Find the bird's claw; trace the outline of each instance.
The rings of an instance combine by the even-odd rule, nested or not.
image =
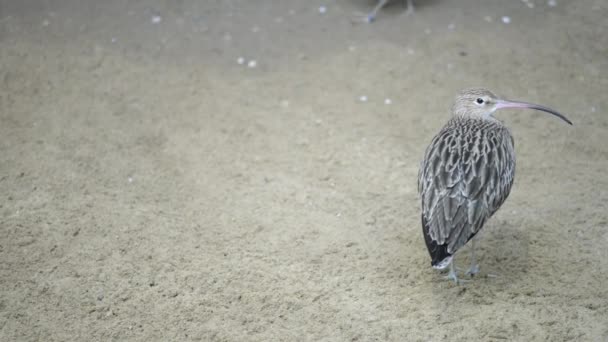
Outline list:
[[[455,284],[458,284],[458,280],[459,282],[457,275],[455,273],[451,273],[451,271],[448,275],[444,276],[445,279],[454,281]]]
[[[480,269],[478,265],[476,264],[473,265],[472,264],[468,270],[467,270],[465,274],[471,276],[473,276],[479,273]]]
[[[352,21],[355,23],[359,23],[363,22],[366,23],[370,23],[374,22],[376,17],[375,17],[374,13],[365,13],[357,12],[352,16]]]
[[[445,279],[453,281],[456,285],[466,282],[470,281],[468,280],[458,278],[457,273],[458,272],[453,272],[451,271],[447,274],[449,275],[444,276]]]

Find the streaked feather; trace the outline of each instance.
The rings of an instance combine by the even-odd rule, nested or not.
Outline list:
[[[513,181],[515,169],[515,159],[513,138],[507,128],[499,120],[454,116],[434,138],[427,149],[419,172],[418,187],[422,202],[422,218],[426,241],[431,253],[438,248],[443,248],[442,254],[452,255],[479,231],[487,220],[498,210],[509,194]],[[437,263],[442,260],[432,260]]]

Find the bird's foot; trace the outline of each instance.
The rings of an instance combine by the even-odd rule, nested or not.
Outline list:
[[[465,274],[471,276],[473,276],[479,273],[480,269],[478,265],[476,264],[472,264],[468,270],[467,270]]]
[[[457,275],[457,272],[453,270],[449,270],[451,271],[447,274],[449,275],[444,276],[445,279],[453,281],[456,285],[460,285],[458,284],[469,281],[467,280],[459,279]]]
[[[374,12],[366,13],[356,12],[352,17],[351,21],[354,23],[372,23],[376,18],[376,13]]]

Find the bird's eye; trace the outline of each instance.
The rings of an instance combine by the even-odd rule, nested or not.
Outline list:
[[[476,103],[481,105],[482,103],[483,105],[484,101],[482,98],[477,98],[476,101]]]

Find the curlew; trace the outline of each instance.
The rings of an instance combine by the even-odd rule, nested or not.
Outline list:
[[[418,188],[422,203],[422,225],[425,242],[431,257],[431,263],[434,268],[442,270],[451,267],[447,278],[459,283],[454,261],[455,253],[472,239],[471,254],[471,264],[466,273],[471,276],[480,271],[475,258],[475,235],[480,231],[484,224],[500,207],[509,195],[515,174],[515,154],[513,137],[507,127],[493,116],[496,110],[506,108],[527,108],[546,112],[554,115],[572,125],[566,117],[554,110],[544,106],[525,102],[504,100],[485,89],[470,89],[461,92],[456,98],[449,121],[433,139],[427,148],[419,171]]]

